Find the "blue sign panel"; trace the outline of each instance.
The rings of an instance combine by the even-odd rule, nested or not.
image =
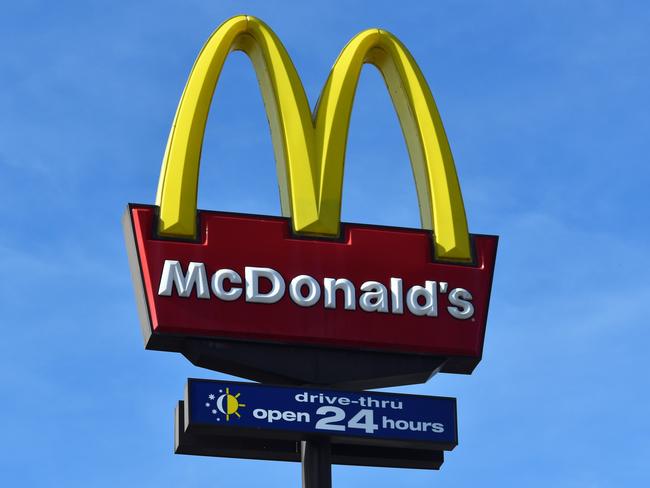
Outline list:
[[[247,383],[189,379],[185,399],[189,417],[188,426],[211,426],[229,430],[227,435],[237,435],[238,431],[262,430],[273,433],[275,437],[283,437],[297,439],[316,434],[338,437],[354,437],[380,441],[378,444],[394,441],[428,445],[451,451],[457,444],[456,403],[455,398],[369,392],[357,392],[295,387],[276,387]]]

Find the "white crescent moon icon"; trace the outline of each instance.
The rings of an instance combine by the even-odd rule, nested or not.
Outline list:
[[[224,401],[224,400],[227,396],[227,394],[221,394],[223,395],[219,396],[216,402],[216,405],[219,411],[223,414],[227,414],[227,411],[225,410],[223,405]]]

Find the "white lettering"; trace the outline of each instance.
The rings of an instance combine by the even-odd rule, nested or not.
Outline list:
[[[208,282],[204,264],[193,262],[189,263],[187,275],[184,275],[179,261],[173,260],[166,260],[164,264],[159,288],[158,295],[163,296],[171,296],[174,285],[176,286],[176,291],[180,297],[189,297],[194,286],[196,286],[196,294],[198,298],[209,299],[210,297]]]
[[[233,270],[227,269],[220,269],[212,276],[212,290],[216,297],[225,301],[233,301],[238,299],[242,294],[242,288],[231,286],[229,290],[224,289],[224,283],[226,280],[233,284],[242,284],[241,276]]]
[[[357,306],[363,311],[403,315],[407,309],[412,315],[423,317],[437,317],[439,296],[447,295],[448,303],[440,308],[452,317],[461,320],[471,319],[475,314],[472,292],[458,286],[447,293],[448,282],[428,280],[422,285],[414,285],[406,289],[403,278],[391,277],[389,289],[379,281],[364,281],[358,291],[353,282],[347,279],[325,277],[320,280],[306,274],[297,275],[287,282],[279,271],[268,267],[245,266],[243,274],[229,268],[217,269],[208,280],[205,263],[189,262],[185,271],[179,260],[164,260],[158,291],[158,295],[170,297],[174,295],[174,288],[179,297],[188,298],[194,293],[197,298],[208,299],[212,296],[224,302],[233,302],[244,296],[246,302],[266,304],[276,303],[283,299],[288,287],[290,301],[301,307],[313,307],[323,298],[323,306],[327,309],[355,310]],[[305,401],[309,401],[305,392]]]
[[[269,423],[272,423],[281,420],[288,422],[310,422],[310,415],[306,412],[282,411],[270,409],[258,409],[253,410],[253,417],[260,420],[265,420]]]
[[[362,284],[360,288],[363,293],[359,301],[359,305],[362,310],[369,312],[376,312],[388,313],[388,293],[386,287],[381,283],[374,281],[367,281]]]
[[[307,392],[303,392],[295,395],[295,400],[299,402],[307,402],[309,401]]]
[[[403,305],[403,283],[402,279],[398,278],[391,278],[390,282],[391,296],[391,309],[392,313],[397,314],[403,314],[404,310]]]
[[[254,303],[276,303],[283,297],[285,290],[285,283],[280,273],[270,268],[256,267],[245,267],[245,275],[246,301]],[[260,277],[268,280],[271,284],[271,290],[266,293],[261,293],[259,283]]]
[[[325,308],[334,309],[336,308],[336,291],[339,290],[343,291],[344,297],[344,310],[355,310],[356,306],[355,301],[355,288],[351,281],[343,279],[324,278],[324,304]]]
[[[465,320],[471,318],[474,313],[474,305],[469,301],[473,298],[470,292],[462,288],[454,288],[449,294],[449,300],[452,305],[446,308],[454,318]]]
[[[267,414],[268,416],[267,417],[268,423],[271,423],[278,420],[282,419],[282,412],[278,410],[268,410]]]
[[[289,293],[292,300],[298,305],[304,307],[310,307],[316,304],[320,298],[321,292],[320,286],[316,280],[312,277],[307,275],[299,275],[291,280],[289,288]],[[307,287],[309,289],[307,296],[302,295],[302,291],[303,287]]]
[[[417,316],[424,316],[437,317],[437,285],[435,281],[425,281],[425,287],[417,285],[410,288],[407,293],[406,300],[407,306],[410,312]],[[420,302],[420,297],[425,301],[422,305]]]

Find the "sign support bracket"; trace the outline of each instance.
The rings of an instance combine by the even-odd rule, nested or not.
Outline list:
[[[303,488],[332,488],[331,473],[331,445],[329,439],[319,439],[317,440],[305,440],[300,442],[302,471]]]

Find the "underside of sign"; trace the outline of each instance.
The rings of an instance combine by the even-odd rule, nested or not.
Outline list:
[[[341,239],[308,238],[292,235],[289,218],[203,211],[198,214],[199,239],[192,241],[164,238],[156,235],[157,206],[130,205],[123,220],[145,345],[149,349],[180,352],[196,365],[254,380],[288,384],[316,384],[368,388],[423,382],[438,371],[470,374],[481,358],[497,242],[496,236],[472,235],[473,263],[463,264],[435,261],[430,231],[343,223]]]

